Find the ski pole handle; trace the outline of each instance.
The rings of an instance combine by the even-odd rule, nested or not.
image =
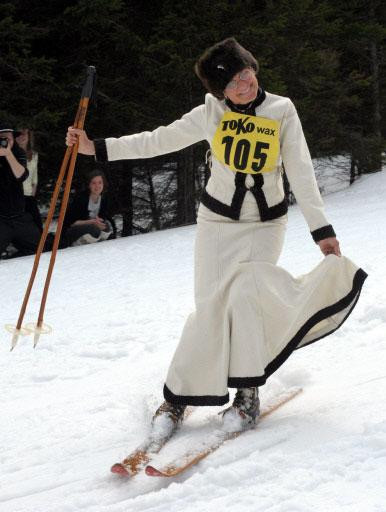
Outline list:
[[[73,126],[76,128],[83,129],[88,106],[93,90],[95,84],[96,76],[96,68],[93,66],[88,66],[86,80],[82,90],[81,98],[78,111],[76,117],[75,122]],[[77,149],[74,148],[77,153]]]
[[[88,66],[87,69],[87,74],[86,81],[83,87],[82,92],[81,98],[91,98],[95,83],[96,75],[96,68],[93,66]]]

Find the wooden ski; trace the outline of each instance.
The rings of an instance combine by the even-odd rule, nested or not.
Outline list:
[[[281,394],[271,403],[264,408],[260,415],[258,424],[252,429],[251,429],[229,433],[220,431],[218,437],[214,443],[208,446],[206,446],[201,450],[194,451],[188,453],[177,461],[167,464],[163,467],[159,468],[151,465],[146,466],[145,471],[148,476],[169,477],[173,477],[179,475],[193,466],[222,446],[225,442],[238,437],[245,432],[248,432],[257,428],[261,420],[265,418],[294,398],[302,392],[302,388],[291,388],[291,389]]]

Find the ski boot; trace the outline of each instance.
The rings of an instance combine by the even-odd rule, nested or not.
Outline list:
[[[223,430],[230,432],[243,431],[252,428],[256,425],[260,411],[260,404],[258,391],[258,387],[253,387],[249,388],[241,388],[237,390],[232,406],[227,409],[222,413],[223,417]]]
[[[150,436],[152,443],[155,447],[164,445],[177,429],[180,424],[182,423],[186,406],[173,404],[165,400],[153,415]]]

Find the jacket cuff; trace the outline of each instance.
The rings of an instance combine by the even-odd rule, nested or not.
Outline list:
[[[27,168],[25,167],[24,173],[19,177],[18,176],[17,181],[22,182],[24,182],[29,176],[29,172]]]
[[[107,162],[108,160],[107,150],[106,145],[105,139],[96,139],[92,142],[94,142],[95,148],[95,155],[96,161],[101,162]]]
[[[316,243],[324,239],[331,237],[336,237],[336,235],[332,225],[327,225],[315,230],[311,232],[312,237],[315,242]]]

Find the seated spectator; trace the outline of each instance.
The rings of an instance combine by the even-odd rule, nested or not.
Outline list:
[[[10,243],[14,245],[21,255],[26,255],[35,253],[40,239],[40,233],[30,214],[25,212],[25,204],[22,184],[29,174],[26,165],[26,156],[23,150],[18,147],[15,139],[20,133],[14,130],[11,124],[0,121],[0,258]]]
[[[111,215],[109,198],[106,192],[107,184],[105,176],[103,172],[98,170],[93,170],[88,176],[86,189],[75,196],[67,211],[64,221],[63,230],[64,246],[73,246],[87,244],[105,240],[116,236],[116,227]]]
[[[16,141],[19,147],[25,151],[27,159],[27,168],[29,172],[29,177],[23,182],[23,186],[25,202],[25,208],[26,212],[30,213],[35,223],[41,232],[43,231],[43,225],[36,198],[36,194],[38,181],[38,154],[34,149],[34,140],[32,131],[24,128],[20,130],[20,135],[16,137]]]

